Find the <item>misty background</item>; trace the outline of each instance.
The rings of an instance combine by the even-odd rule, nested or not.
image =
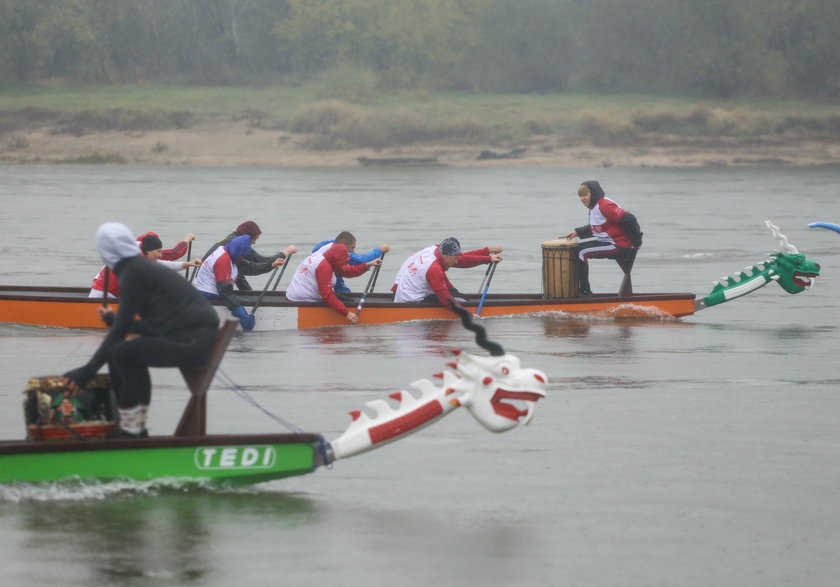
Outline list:
[[[33,83],[55,80],[72,83],[298,84],[335,71],[367,79],[380,90],[449,90],[469,92],[631,92],[681,94],[714,97],[840,98],[840,3],[835,0],[415,0],[0,0],[0,84]]]

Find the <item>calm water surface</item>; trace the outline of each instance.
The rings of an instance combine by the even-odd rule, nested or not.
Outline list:
[[[576,318],[560,314],[484,320],[492,339],[550,377],[549,392],[530,427],[492,436],[462,412],[408,439],[306,476],[238,491],[183,490],[148,484],[0,488],[0,559],[5,584],[124,585],[429,585],[834,585],[840,572],[840,426],[837,301],[840,290],[840,235],[806,228],[812,221],[840,222],[840,174],[837,170],[473,169],[200,169],[157,167],[0,166],[0,270],[4,284],[87,286],[101,264],[92,246],[95,230],[102,221],[122,220],[137,234],[154,229],[168,246],[193,231],[198,254],[242,221],[254,218],[265,231],[257,247],[265,253],[295,242],[302,250],[347,228],[357,235],[360,251],[385,242],[393,246],[379,280],[383,291],[404,257],[451,234],[469,248],[501,243],[506,254],[490,289],[497,292],[540,292],[541,243],[587,221],[573,190],[584,179],[599,178],[610,196],[638,215],[646,240],[634,271],[635,290],[708,293],[713,280],[761,260],[777,246],[762,222],[771,218],[803,253],[823,266],[816,288],[792,297],[772,283],[753,295],[681,320]],[[221,368],[265,408],[306,430],[336,437],[350,422],[347,412],[442,369],[452,347],[478,352],[471,338],[453,321],[255,333],[236,338]],[[21,391],[30,376],[61,373],[86,361],[102,337],[87,331],[1,325],[0,344],[5,383],[0,392],[0,439],[22,437]],[[211,394],[211,431],[281,431],[276,423],[220,384]],[[168,433],[175,427],[187,394],[174,372],[156,370],[151,433]],[[593,290],[616,291],[621,277],[613,262],[593,264]],[[478,290],[483,270],[452,270],[451,279],[464,291]]]

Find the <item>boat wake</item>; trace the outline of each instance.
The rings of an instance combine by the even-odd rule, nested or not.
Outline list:
[[[543,317],[577,320],[606,321],[612,321],[616,319],[627,318],[663,320],[677,320],[674,316],[657,308],[649,306],[641,306],[634,304],[622,304],[617,306],[601,310],[585,312],[566,312],[554,310],[522,314],[496,315],[485,319],[495,318],[502,319],[519,318],[545,318]]]
[[[655,307],[649,306],[641,306],[633,304],[623,304],[610,308],[594,313],[594,315],[612,318],[641,318],[662,319],[671,320],[675,317]]]
[[[0,503],[10,503],[98,501],[122,497],[134,497],[138,496],[155,497],[171,494],[203,492],[212,493],[249,492],[251,488],[226,486],[206,480],[174,478],[162,478],[148,481],[120,480],[103,481],[89,480],[69,480],[47,484],[20,482],[0,485]]]

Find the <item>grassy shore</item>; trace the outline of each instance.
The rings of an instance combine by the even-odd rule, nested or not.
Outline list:
[[[437,157],[441,163],[456,165],[819,165],[840,163],[840,105],[790,101],[701,100],[696,98],[632,95],[534,94],[468,94],[413,92],[381,94],[373,88],[346,80],[325,80],[308,86],[252,88],[166,86],[26,86],[0,88],[0,162],[157,163],[205,165],[357,165],[359,157]],[[478,158],[483,150],[494,156]]]

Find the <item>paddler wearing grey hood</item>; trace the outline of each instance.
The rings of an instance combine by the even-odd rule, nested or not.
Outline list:
[[[142,256],[132,232],[123,224],[112,222],[100,226],[96,235],[96,246],[104,262],[119,278],[121,286],[118,311],[105,314],[102,319],[112,328],[88,363],[64,374],[68,384],[75,391],[82,389],[107,361],[119,408],[120,426],[114,430],[114,437],[146,437],[146,416],[151,398],[151,383],[148,367],[198,366],[205,362],[216,338],[219,321],[215,310],[188,282],[174,272]],[[128,333],[141,336],[126,340]]]

